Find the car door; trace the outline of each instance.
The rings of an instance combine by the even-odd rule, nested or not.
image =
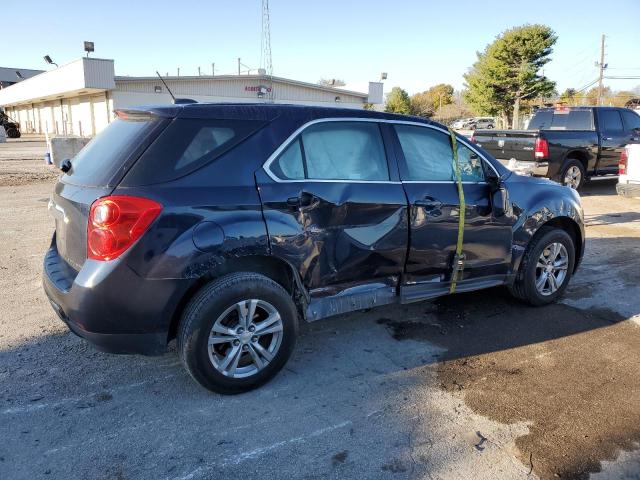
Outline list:
[[[401,179],[409,204],[410,243],[403,286],[403,296],[405,300],[418,299],[445,293],[449,288],[457,240],[460,205],[452,160],[453,155],[449,133],[435,127],[403,124],[397,124],[393,126],[400,152],[397,156]],[[465,269],[460,279],[459,290],[502,283],[509,269],[512,235],[511,226],[501,220],[494,219],[491,203],[491,188],[485,180],[485,168],[490,168],[472,147],[461,139],[457,143],[466,203],[463,253],[466,257]]]
[[[625,131],[628,132],[629,138],[629,143],[633,144],[640,143],[640,114],[639,114],[627,109],[622,109],[624,110],[620,110],[624,124]]]
[[[613,174],[617,173],[619,160],[622,150],[626,144],[630,142],[631,135],[630,132],[625,130],[620,114],[616,109],[608,109],[597,109],[598,124],[601,143],[600,150],[600,155],[597,166],[597,173],[602,174],[612,173]]]
[[[336,120],[313,121],[283,144],[256,175],[273,255],[285,260],[297,270],[305,287],[310,292],[312,303],[308,316],[312,319],[368,306],[369,301],[378,304],[393,301],[405,261],[408,234],[406,198],[395,167],[389,168],[387,152],[379,124],[371,121]],[[327,297],[346,299],[319,306],[320,311],[314,307],[314,299]]]

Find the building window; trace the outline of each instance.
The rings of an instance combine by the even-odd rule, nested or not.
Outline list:
[[[161,93],[162,91],[162,87],[157,85],[155,86],[154,87],[154,92],[157,93]]]

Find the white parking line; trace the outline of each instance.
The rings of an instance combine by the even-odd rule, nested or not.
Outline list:
[[[264,447],[260,447],[247,452],[243,452],[237,455],[224,459],[222,462],[205,466],[201,466],[186,474],[180,477],[174,477],[170,480],[190,480],[213,469],[224,467],[231,465],[237,465],[251,459],[258,458],[271,451],[295,443],[303,443],[309,439],[314,438],[338,429],[351,425],[353,421],[345,421],[340,423],[316,430],[309,434],[296,437],[281,441],[275,443]]]

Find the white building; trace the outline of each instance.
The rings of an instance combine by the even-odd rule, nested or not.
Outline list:
[[[114,110],[132,106],[171,103],[171,97],[158,77],[130,77],[115,76],[113,60],[85,57],[50,71],[42,73],[0,90],[0,105],[11,118],[19,123],[23,133],[46,133],[66,135],[93,136],[114,119]],[[366,103],[382,104],[382,83],[369,82],[369,92],[363,93],[265,75],[226,75],[222,76],[174,76],[165,78],[166,84],[177,98],[188,98],[201,102],[267,102],[363,108]]]

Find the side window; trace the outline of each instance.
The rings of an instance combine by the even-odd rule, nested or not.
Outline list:
[[[404,154],[406,166],[406,172],[403,176],[403,180],[424,181],[451,181],[454,177],[452,159],[452,150],[449,136],[439,131],[430,128],[406,125],[396,125],[395,128]]]
[[[598,113],[600,128],[602,131],[613,132],[618,132],[623,131],[622,121],[618,112],[614,110],[600,110]]]
[[[482,164],[482,161],[476,153],[461,143],[457,143],[458,159],[460,167],[462,181],[481,182],[485,180],[484,172]]]
[[[298,138],[291,143],[272,165],[271,168],[272,172],[279,178],[289,180],[297,180],[304,179],[305,177],[300,139]]]
[[[625,123],[626,130],[640,129],[640,115],[632,111],[624,110],[621,112]]]
[[[190,142],[177,161],[174,168],[178,170],[182,169],[194,163],[223,145],[233,138],[235,134],[233,129],[220,126],[202,126],[195,134]]]
[[[390,180],[385,152],[378,124],[374,122],[337,122],[324,122],[313,125],[304,130],[298,138],[292,142],[270,167],[272,171],[277,177],[287,180],[344,180],[385,181]]]
[[[307,179],[343,180],[389,180],[389,176],[385,153],[379,128],[378,123],[366,122],[327,122],[314,125],[305,130],[301,135],[307,170]]]

